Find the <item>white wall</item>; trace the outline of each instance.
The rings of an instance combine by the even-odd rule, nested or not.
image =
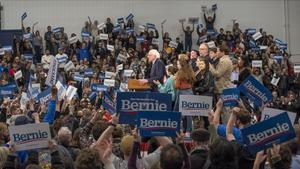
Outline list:
[[[126,17],[131,11],[135,16],[136,25],[150,22],[155,23],[161,32],[160,24],[164,19],[168,19],[165,25],[165,31],[170,32],[172,39],[179,35],[183,37],[180,24],[177,19],[192,16],[201,16],[201,21],[203,21],[201,10],[201,5],[205,5],[210,6],[217,2],[218,6],[216,24],[216,28],[225,27],[223,28],[231,30],[231,19],[237,19],[242,29],[253,27],[258,29],[262,28],[276,37],[286,41],[285,22],[284,0],[0,0],[4,7],[2,28],[7,29],[11,29],[20,28],[20,17],[26,10],[28,17],[25,21],[25,26],[29,26],[39,20],[39,24],[35,27],[43,33],[49,24],[53,27],[60,26],[64,26],[67,33],[79,33],[88,15],[94,20],[96,19],[100,22],[105,21],[106,16],[110,16],[115,23],[118,17]],[[298,38],[295,42],[300,42]],[[300,28],[298,23],[297,30]],[[197,35],[194,33],[195,40]],[[294,9],[299,10],[299,7]]]
[[[299,15],[300,17],[300,0],[287,0],[286,8],[287,10],[287,22],[286,22],[288,30],[287,31],[287,37],[289,45],[291,51],[290,51],[293,56],[296,57],[298,62],[300,62],[300,20]]]

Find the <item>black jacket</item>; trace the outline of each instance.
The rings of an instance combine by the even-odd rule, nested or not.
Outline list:
[[[206,71],[203,75],[201,72],[197,73],[196,77],[196,81],[193,86],[193,91],[195,95],[204,95],[209,96],[213,95],[214,87],[214,81],[213,76],[210,71]]]

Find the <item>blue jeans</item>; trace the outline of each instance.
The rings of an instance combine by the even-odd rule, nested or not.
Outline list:
[[[193,93],[192,89],[180,90],[179,88],[176,92],[176,97],[175,104],[173,110],[175,111],[179,111],[179,96],[182,95],[193,95]],[[187,132],[191,132],[193,128],[192,120],[192,116],[184,116],[183,119],[183,128],[184,132],[189,131]]]

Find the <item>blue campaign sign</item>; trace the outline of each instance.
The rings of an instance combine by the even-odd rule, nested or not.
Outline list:
[[[285,112],[258,123],[243,129],[241,129],[242,138],[244,143],[248,146],[249,151],[254,154],[255,153],[262,150],[266,149],[272,146],[273,142],[279,144],[285,142],[294,138],[295,136],[295,132],[293,126],[290,121],[288,114]]]
[[[1,86],[0,87],[0,98],[4,98],[8,97],[12,98],[15,91],[17,91],[17,86],[14,84],[7,84],[9,85]]]
[[[127,34],[135,32],[134,31],[134,30],[128,27],[127,26],[126,31]]]
[[[116,25],[113,29],[113,32],[119,32],[121,28],[120,25]]]
[[[146,26],[148,29],[155,29],[155,24],[149,23],[147,23]]]
[[[169,112],[171,111],[163,112],[147,111],[145,112],[139,112],[137,116],[137,125],[139,129],[140,134],[142,137],[161,136],[167,136],[174,137],[176,136],[176,132],[180,132],[181,117],[181,113],[179,112]]]
[[[250,29],[246,29],[247,35],[252,35],[256,33],[256,29],[254,28],[248,28]]]
[[[247,97],[255,103],[255,105],[260,106],[261,106],[262,102],[265,103],[270,102],[268,101],[272,100],[272,96],[271,92],[251,75],[250,74],[238,87],[238,89]]]
[[[223,105],[226,106],[237,106],[238,104],[238,100],[240,97],[240,91],[236,88],[228,88],[230,89],[225,89],[223,90],[223,94],[221,96],[223,101]]]
[[[89,68],[90,69],[86,69],[84,73],[84,75],[88,77],[92,77],[93,75],[93,69]]]
[[[24,12],[21,17],[22,21],[23,20],[27,17],[27,13],[25,12]]]
[[[132,20],[134,16],[131,12],[126,18],[127,21]]]
[[[124,18],[119,18],[117,19],[119,24],[124,23]]]
[[[104,98],[102,102],[103,107],[111,114],[112,114],[112,115],[116,113],[115,103],[114,102],[110,95],[106,92],[104,92]]]
[[[37,100],[39,102],[45,102],[45,103],[49,101],[51,97],[51,87],[49,87],[49,88],[45,90],[39,94],[38,93]]]
[[[213,4],[215,5],[212,5],[212,9],[213,11],[217,10],[217,4]]]
[[[138,42],[144,42],[144,37],[142,36],[140,36],[136,38]]]
[[[147,111],[171,111],[172,109],[172,98],[171,94],[161,93],[131,92],[118,92],[117,95],[117,102],[116,107],[117,113],[120,113],[120,124],[130,124],[135,125],[136,123],[136,116],[138,112]]]
[[[91,90],[97,92],[103,92],[108,90],[108,87],[103,85],[97,84],[92,84],[91,86]]]

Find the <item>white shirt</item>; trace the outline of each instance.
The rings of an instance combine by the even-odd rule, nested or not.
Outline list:
[[[51,61],[52,55],[43,55],[41,61],[42,65],[43,63],[43,68],[45,69],[49,69],[49,66]]]

